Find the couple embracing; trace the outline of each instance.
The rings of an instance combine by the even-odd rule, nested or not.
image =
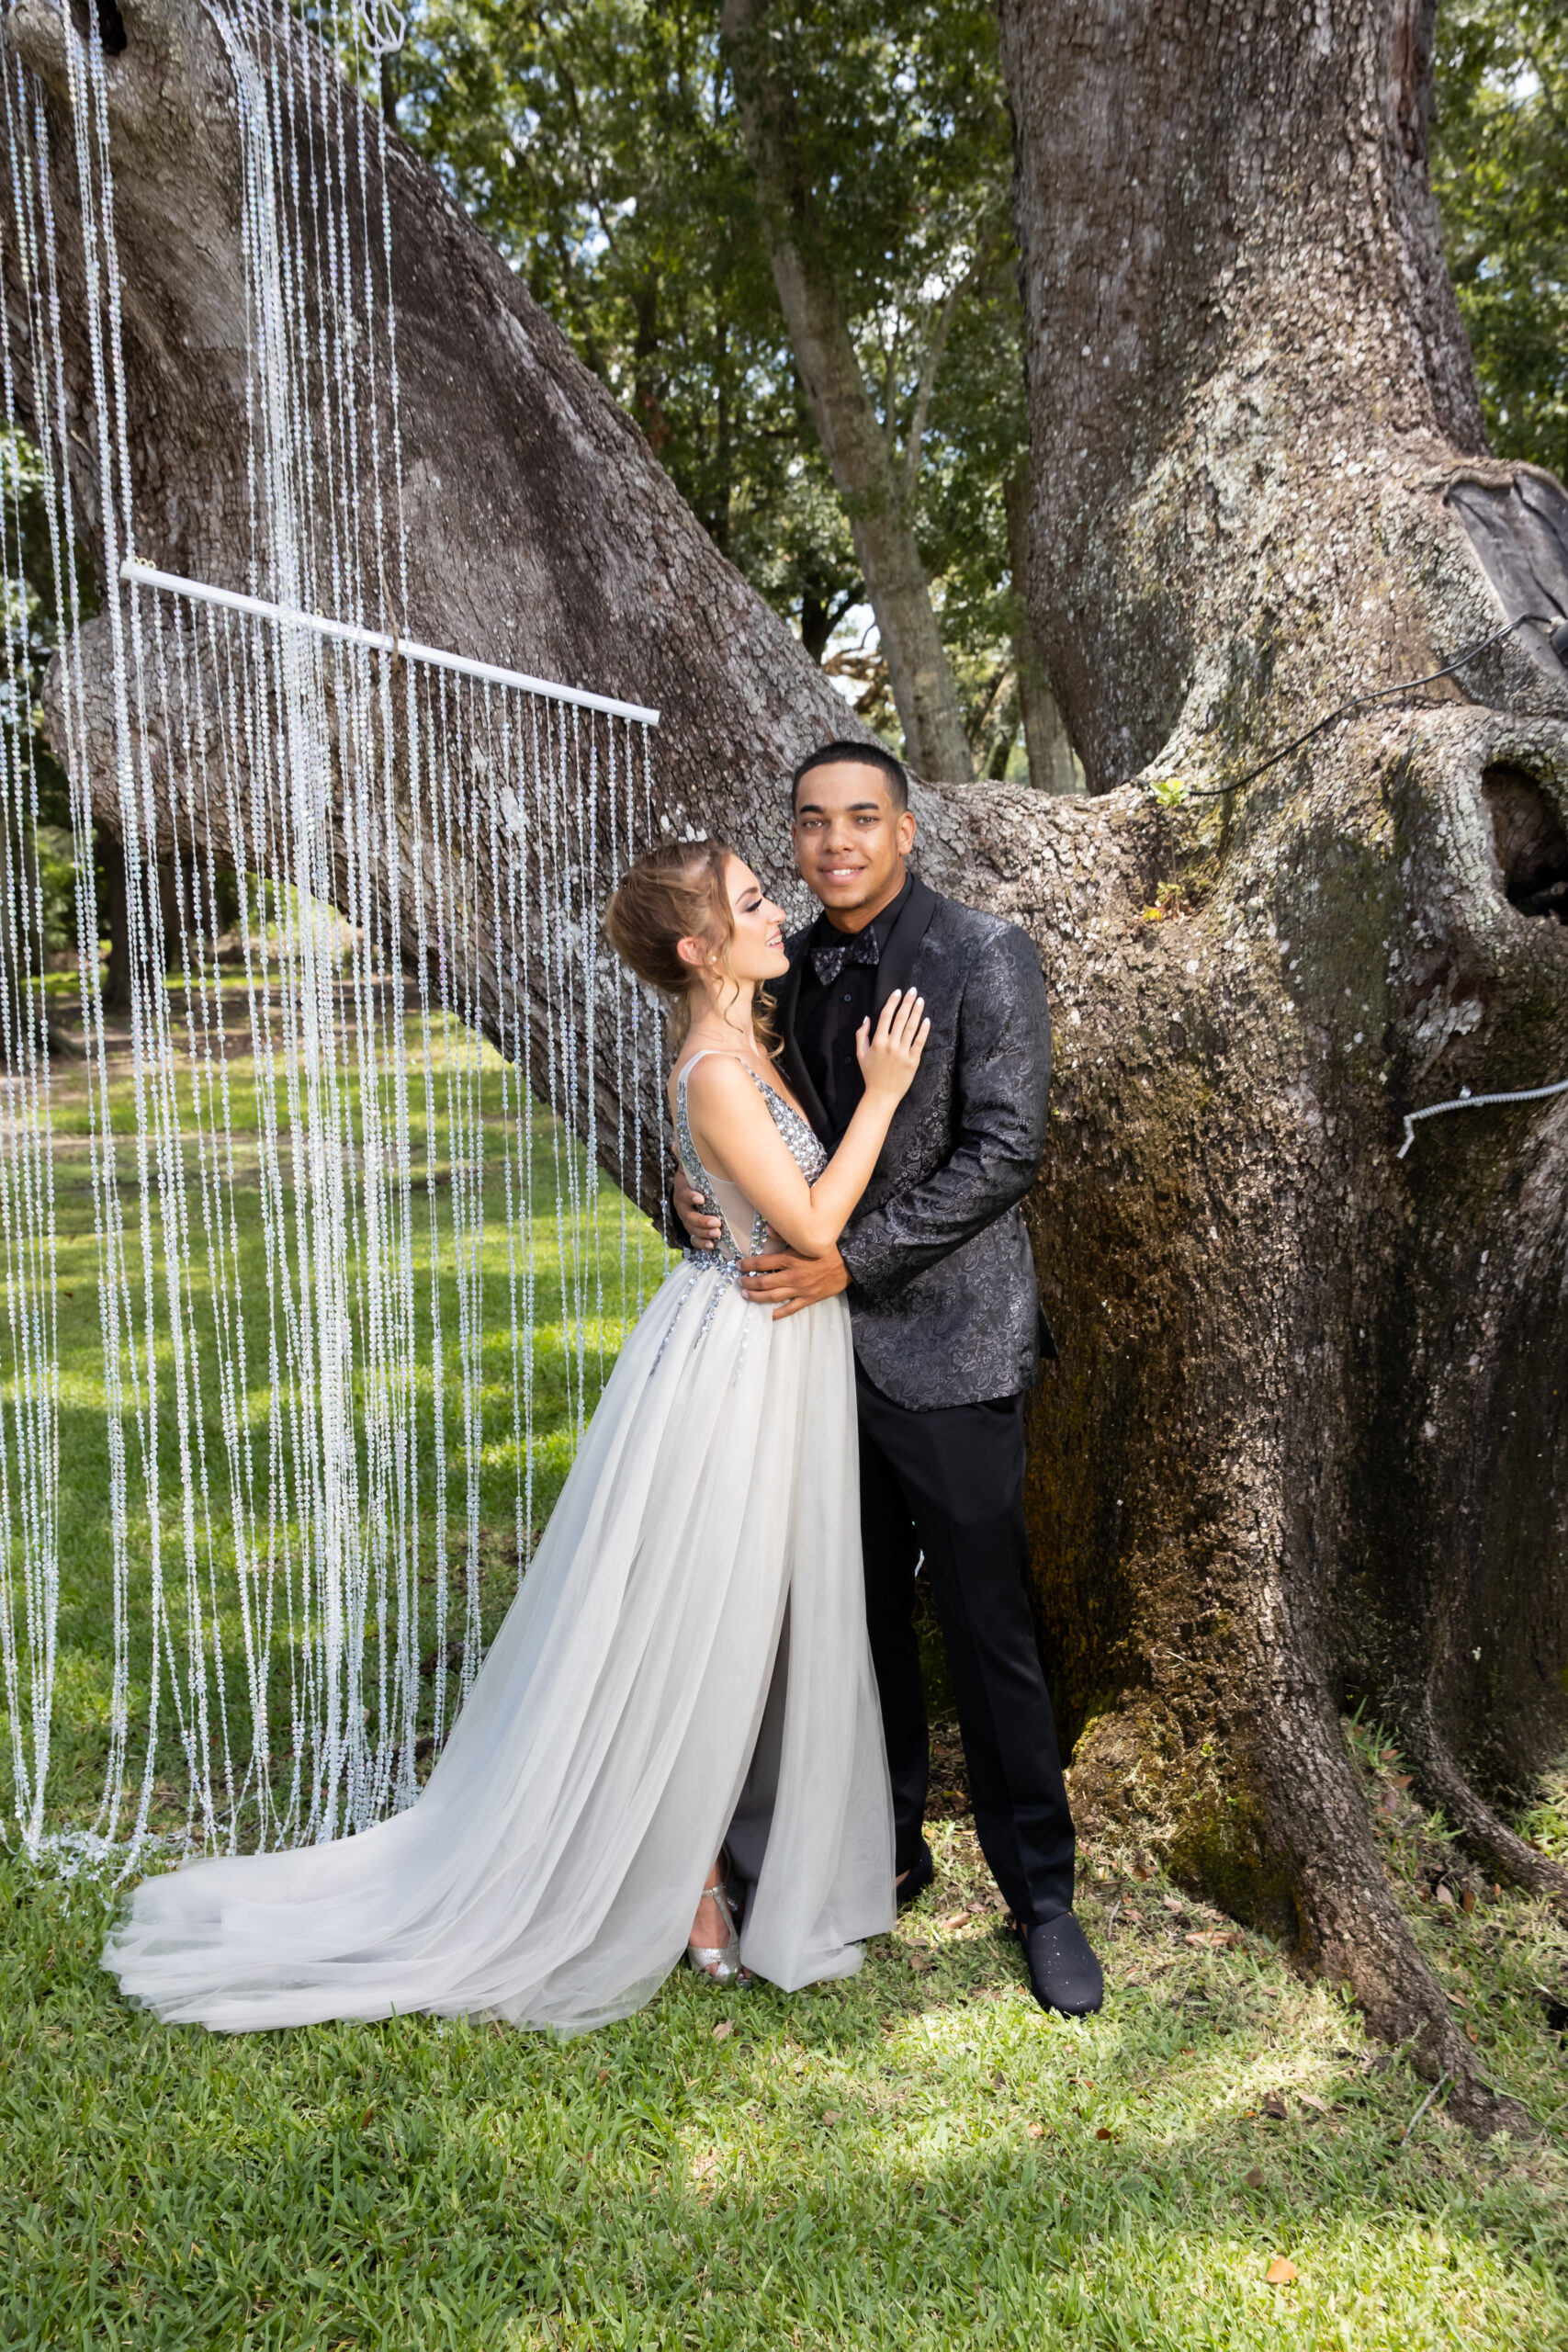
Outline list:
[[[905,870],[915,831],[901,765],[879,748],[837,742],[804,763],[794,782],[795,856],[824,912],[788,944],[754,875],[716,842],[667,844],[636,863],[613,897],[606,928],[618,953],[671,1003],[677,1054],[668,1090],[682,1171],[674,1198],[691,1243],[625,1345],[519,1593],[418,1802],[369,1831],[326,1846],[199,1862],[139,1886],[103,1955],[127,1994],[169,2018],[237,2030],[426,2009],[581,2032],[640,2007],[682,1956],[720,1984],[760,1976],[786,1990],[854,1973],[862,1945],[931,1881],[922,1826],[929,1751],[914,1618],[916,1572],[929,1577],[946,1639],[981,1846],[1021,1930],[1035,1996],[1067,2015],[1099,2008],[1101,1972],[1072,1914],[1074,1837],[1028,1602],[1021,1417],[1043,1333],[1021,1200],[1038,1173],[1049,1080],[1049,1015],[1037,956],[1021,931],[941,897]]]

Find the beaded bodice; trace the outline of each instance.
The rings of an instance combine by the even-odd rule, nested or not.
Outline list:
[[[767,1246],[767,1221],[744,1196],[742,1185],[713,1178],[700,1161],[690,1128],[687,1108],[687,1080],[691,1070],[705,1055],[697,1054],[678,1075],[675,1092],[675,1134],[682,1170],[694,1189],[702,1195],[704,1213],[721,1218],[725,1228],[715,1251],[687,1252],[711,1266],[716,1257],[730,1261],[762,1251]],[[737,1055],[766,1102],[774,1125],[807,1182],[814,1182],[827,1165],[828,1153],[805,1117]]]

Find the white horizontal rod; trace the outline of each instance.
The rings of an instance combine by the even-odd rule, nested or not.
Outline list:
[[[444,650],[168,573],[127,558],[119,574],[125,581],[279,624],[298,626],[327,637],[434,666],[503,688],[538,695],[634,722],[658,725],[660,711],[566,686]]]

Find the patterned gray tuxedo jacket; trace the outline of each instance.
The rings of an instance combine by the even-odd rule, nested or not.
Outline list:
[[[896,1112],[875,1172],[839,1245],[852,1279],[848,1294],[856,1354],[872,1381],[897,1405],[928,1410],[1015,1394],[1030,1385],[1043,1351],[1056,1352],[1041,1314],[1032,1251],[1020,1204],[1038,1175],[1045,1138],[1051,1060],[1049,1006],[1038,954],[1021,929],[940,895],[917,878],[877,967],[877,1009],[897,987],[922,993],[932,1030],[910,1090]],[[775,991],[784,1071],[824,1142],[831,1142],[827,1116],[795,1042],[794,1024],[810,927],[786,940],[791,968]]]

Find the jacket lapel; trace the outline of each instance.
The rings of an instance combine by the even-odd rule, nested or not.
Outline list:
[[[806,1069],[795,1035],[795,1021],[808,950],[809,928],[801,936],[798,953],[792,956],[789,972],[784,978],[775,1002],[783,1045],[780,1059],[790,1085],[818,1137],[829,1148],[830,1125],[819,1096]]]
[[[917,876],[912,876],[910,893],[879,961],[875,996],[878,1015],[895,989],[905,990],[912,984],[918,953],[939,903],[938,894]]]

